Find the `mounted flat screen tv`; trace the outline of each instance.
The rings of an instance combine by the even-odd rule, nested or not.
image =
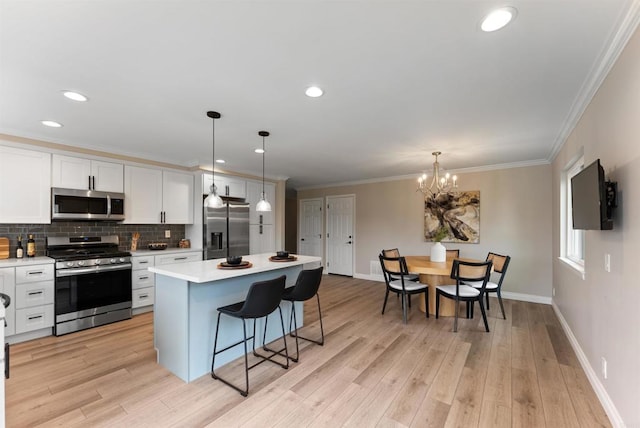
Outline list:
[[[615,206],[616,184],[605,181],[605,177],[604,170],[600,164],[599,159],[594,162],[572,177],[571,182],[572,209],[573,221],[573,229],[592,230],[609,230],[613,229],[612,211]]]

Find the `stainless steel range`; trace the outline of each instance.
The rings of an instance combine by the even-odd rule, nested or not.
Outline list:
[[[47,238],[47,255],[55,259],[55,321],[54,334],[57,336],[93,327],[131,318],[132,299],[131,282],[131,260],[130,253],[118,250],[119,238],[115,236],[51,237]]]

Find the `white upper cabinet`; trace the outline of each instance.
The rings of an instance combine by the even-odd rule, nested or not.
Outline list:
[[[273,253],[277,251],[275,247],[275,229],[273,225],[264,225],[252,224],[249,226],[250,244],[250,254]]]
[[[0,223],[20,223],[47,224],[51,222],[50,212],[51,208],[51,154],[43,152],[0,146]]]
[[[215,174],[215,183],[217,187],[217,191],[220,196],[222,196],[245,199],[246,195],[246,184],[245,180],[239,178]],[[203,194],[208,194],[210,191],[210,187],[212,183],[212,175],[206,172],[203,176]]]
[[[86,190],[91,190],[122,193],[124,189],[123,176],[124,164],[100,161],[54,154],[52,162],[52,187]]]
[[[179,172],[132,166],[126,165],[125,170],[125,223],[144,224],[193,224],[193,187],[194,179],[192,174]]]
[[[129,166],[125,166],[125,223],[144,224],[157,224],[161,223],[162,211],[162,170],[157,169]]]
[[[193,206],[194,208],[193,196],[194,178],[191,173],[185,173],[169,171],[163,171],[163,203],[164,219],[163,223],[172,224],[189,224],[193,223]]]
[[[266,198],[271,205],[273,211],[267,212],[256,212],[256,204],[260,201],[262,192],[262,182],[247,181],[247,193],[246,202],[250,203],[250,224],[274,224],[275,196],[275,184],[265,182],[264,186]]]

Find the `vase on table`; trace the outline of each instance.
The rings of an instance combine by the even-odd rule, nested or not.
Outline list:
[[[446,249],[444,245],[443,245],[439,242],[435,242],[431,248],[431,252],[430,259],[433,262],[445,262],[446,260]]]

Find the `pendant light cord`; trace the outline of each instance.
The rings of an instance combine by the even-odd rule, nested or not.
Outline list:
[[[212,179],[214,178],[215,170],[215,119],[219,119],[221,116],[221,114],[215,111],[208,111],[207,116],[212,119],[212,175]],[[212,186],[213,186],[215,190],[215,182],[212,182]]]
[[[265,187],[264,183],[265,179],[265,136],[262,136],[263,142],[263,151],[262,155],[263,157],[262,164],[263,162],[262,169],[263,169],[262,174],[262,199],[265,199]]]

